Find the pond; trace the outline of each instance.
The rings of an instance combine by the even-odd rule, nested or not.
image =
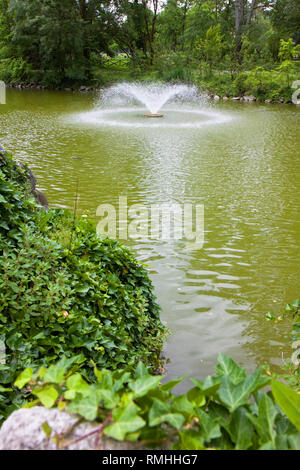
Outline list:
[[[98,95],[48,91],[23,91],[8,89],[7,104],[0,106],[0,142],[19,159],[29,164],[38,179],[38,185],[46,194],[52,207],[73,208],[78,185],[78,213],[96,218],[97,206],[107,203],[117,206],[120,196],[127,196],[129,204],[144,204],[180,203],[203,204],[205,213],[205,241],[202,249],[190,250],[184,240],[128,240],[129,244],[139,260],[147,265],[162,312],[161,316],[172,332],[165,348],[165,354],[170,360],[166,370],[169,379],[186,374],[200,378],[212,373],[219,352],[227,354],[251,371],[258,365],[270,362],[277,369],[290,354],[288,343],[289,321],[275,325],[264,318],[268,311],[282,312],[284,305],[300,297],[300,112],[296,106],[225,102],[201,103],[185,108],[180,105],[164,105],[165,118],[158,120],[144,119],[142,106],[133,107],[129,113],[124,109],[108,110],[105,119],[97,107]]]

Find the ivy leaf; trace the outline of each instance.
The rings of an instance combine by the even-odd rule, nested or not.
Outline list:
[[[141,378],[141,377],[150,375],[147,369],[143,363],[143,362],[140,361],[137,366],[135,373],[135,378]]]
[[[172,404],[172,409],[177,411],[185,415],[187,418],[193,416],[195,413],[195,409],[193,404],[188,399],[186,395],[181,395],[176,397],[175,397]]]
[[[96,419],[98,413],[99,399],[98,395],[95,393],[91,393],[90,395],[82,397],[81,395],[77,395],[67,407],[67,411],[79,414],[87,420],[92,421]]]
[[[100,400],[102,400],[105,408],[110,409],[114,408],[119,404],[120,400],[120,399],[119,395],[112,390],[104,389],[100,388],[102,389],[96,389],[96,392]]]
[[[271,385],[272,389],[272,393],[276,402],[277,402],[280,407],[288,417],[293,424],[295,425],[298,430],[300,430],[300,396],[293,390],[284,384],[273,380]]]
[[[47,421],[46,421],[41,425],[43,426],[41,426],[47,438],[49,439],[52,433],[52,429],[49,425]]]
[[[150,390],[154,389],[160,384],[162,376],[153,376],[149,375],[145,376],[145,375],[139,378],[135,381],[129,384],[129,388],[133,391],[136,398],[142,397],[143,396],[147,394]]]
[[[230,436],[232,441],[235,445],[235,450],[246,450],[251,447],[254,430],[253,426],[248,418],[247,411],[244,407],[237,408],[232,415],[229,423],[224,426]]]
[[[172,391],[174,387],[183,381],[186,377],[187,376],[182,376],[177,379],[170,381],[164,384],[160,387],[161,389],[162,390],[167,392]]]
[[[288,437],[288,441],[290,449],[295,450],[299,450],[300,448],[300,435],[299,433],[297,434],[289,435]]]
[[[51,365],[46,371],[44,377],[44,381],[47,382],[59,384],[63,382],[64,377],[66,370],[63,368],[61,368],[56,365]]]
[[[233,384],[229,376],[225,375],[222,379],[220,388],[218,394],[221,401],[229,407],[230,412],[234,412],[238,407],[243,405],[248,404],[249,400],[250,394],[255,391],[260,383],[260,376],[261,372],[262,371],[258,370],[246,378],[243,382],[240,382],[236,385]]]
[[[32,378],[33,374],[33,368],[31,367],[27,368],[18,376],[18,377],[14,383],[15,386],[20,389],[24,387]]]
[[[116,392],[120,390],[123,386],[124,383],[129,382],[131,376],[129,372],[126,372],[124,373],[116,379],[113,385],[113,390]]]
[[[179,432],[179,440],[174,444],[173,449],[176,450],[204,450],[206,449],[204,445],[203,444],[203,438],[202,434],[198,431],[192,430],[183,430]]]
[[[132,433],[140,429],[145,426],[146,422],[138,415],[139,408],[135,404],[131,402],[126,407],[122,408],[118,408],[113,411],[113,416],[114,423],[108,426],[104,430],[104,434],[117,440],[124,440],[127,433]]]
[[[199,419],[199,423],[204,434],[204,438],[205,442],[208,442],[213,439],[217,438],[221,436],[221,433],[220,426],[217,420],[213,419],[206,413],[200,409],[197,409],[197,410],[196,414]]]
[[[185,420],[184,415],[177,413],[172,413],[170,405],[159,400],[153,397],[153,404],[149,412],[149,426],[156,426],[164,422],[168,423],[173,427],[177,429],[181,427]]]
[[[47,408],[51,408],[55,403],[58,397],[58,393],[54,386],[50,385],[47,385],[47,386],[36,388],[32,393],[39,398],[40,402]]]
[[[198,407],[201,407],[205,405],[206,401],[205,394],[197,387],[192,387],[187,393],[187,397],[189,401]]]
[[[85,396],[91,394],[91,390],[89,385],[88,384],[82,377],[79,373],[77,373],[72,375],[67,379],[66,384],[70,392],[77,392]],[[67,395],[67,391],[65,394],[66,398],[68,398]]]
[[[247,414],[248,419],[252,422],[256,430],[259,435],[260,443],[262,445],[270,441],[275,446],[276,431],[275,428],[275,420],[278,413],[275,406],[270,397],[265,394],[260,398],[258,410],[258,418],[248,413]]]
[[[201,390],[203,395],[209,397],[207,396],[212,396],[216,393],[220,386],[220,377],[216,377],[208,376],[203,382],[197,379],[191,379],[192,382]]]
[[[0,387],[0,392],[3,393],[12,391],[12,389],[10,388],[5,388],[1,386]]]
[[[236,385],[246,378],[246,372],[245,368],[241,368],[234,360],[226,355],[222,354],[219,354],[218,361],[218,363],[216,367],[217,376],[230,376],[231,382]]]
[[[275,446],[274,445],[271,441],[270,441],[266,443],[259,448],[259,450],[276,450]]]

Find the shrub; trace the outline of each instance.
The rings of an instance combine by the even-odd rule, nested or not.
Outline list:
[[[49,365],[64,355],[68,357],[82,353],[83,373],[88,378],[92,372],[92,361],[100,367],[115,369],[126,365],[133,366],[141,359],[148,367],[156,368],[160,363],[160,354],[166,329],[160,322],[159,313],[147,272],[135,259],[129,250],[114,240],[106,238],[100,240],[97,236],[94,227],[89,221],[76,219],[63,211],[38,212],[33,201],[26,198],[27,188],[25,171],[18,168],[10,156],[0,160],[0,210],[1,214],[0,235],[0,338],[6,345],[6,364],[0,365],[0,384],[12,384],[17,372],[28,366]]]
[[[32,66],[21,58],[0,58],[0,79],[9,82],[13,82],[26,81],[30,80],[32,70]]]
[[[272,379],[262,367],[247,376],[245,370],[227,356],[221,354],[214,375],[206,378],[204,382],[192,378],[194,385],[186,394],[174,396],[172,390],[183,378],[162,384],[162,376],[152,376],[140,362],[134,373],[125,369],[113,372],[94,368],[95,378],[92,384],[87,383],[78,371],[74,370],[74,364],[78,359],[63,360],[47,369],[41,368],[34,374],[32,368],[25,369],[14,384],[29,395],[31,400],[27,407],[41,404],[49,408],[56,406],[78,415],[86,420],[99,422],[99,426],[95,427],[94,434],[104,434],[119,441],[126,440],[135,441],[137,450],[142,446],[186,450],[219,449],[252,450],[256,449],[273,450],[300,449],[300,396],[285,385]],[[55,436],[58,449],[68,444],[67,436]],[[261,389],[271,385],[271,389],[265,392]],[[11,392],[3,390],[3,395]],[[51,435],[51,429],[46,430]]]

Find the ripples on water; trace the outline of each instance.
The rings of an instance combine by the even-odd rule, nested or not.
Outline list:
[[[79,178],[80,211],[95,215],[97,206],[102,203],[118,204],[119,195],[127,195],[129,204],[140,203],[147,205],[166,202],[205,204],[205,244],[201,251],[189,251],[183,241],[129,241],[139,260],[147,264],[162,310],[162,317],[173,333],[164,351],[171,360],[168,369],[168,378],[187,373],[202,378],[212,371],[219,352],[229,354],[250,369],[270,361],[276,366],[281,364],[281,351],[286,358],[289,353],[284,335],[287,331],[265,321],[265,313],[272,309],[278,312],[285,303],[299,297],[300,246],[300,110],[293,107],[222,103],[205,107],[190,107],[182,110],[166,105],[166,119],[159,122],[144,122],[140,106],[131,112],[110,113],[109,119],[118,124],[104,125],[102,111],[93,107],[97,97],[45,92],[21,92],[8,90],[8,105],[0,107],[0,139],[16,156],[30,164],[38,178],[39,185],[47,194],[53,207],[73,207],[76,182]]]

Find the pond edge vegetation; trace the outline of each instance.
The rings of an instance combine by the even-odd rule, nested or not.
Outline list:
[[[21,407],[43,406],[75,413],[80,419],[100,423],[96,429],[100,438],[102,434],[116,440],[134,442],[137,448],[169,448],[181,450],[226,449],[246,450],[255,449],[300,449],[300,400],[299,361],[287,366],[287,373],[281,376],[271,373],[268,367],[260,367],[250,375],[229,357],[220,354],[214,375],[202,381],[192,378],[193,386],[185,395],[174,395],[173,390],[185,377],[162,384],[162,361],[160,354],[167,331],[159,320],[159,311],[146,270],[136,261],[129,250],[114,240],[97,238],[93,224],[87,221],[75,218],[66,211],[40,210],[30,194],[27,166],[22,167],[6,152],[0,150],[0,208],[1,212],[0,235],[1,260],[0,267],[0,339],[6,346],[5,360],[0,361],[0,417],[2,421]],[[292,335],[294,341],[300,339],[300,300],[285,307],[286,314],[292,316],[294,324]],[[64,436],[54,436],[45,424],[45,432],[61,449],[68,444]],[[269,312],[266,319],[278,322],[281,318]],[[288,385],[282,384],[282,378],[287,379]]]

